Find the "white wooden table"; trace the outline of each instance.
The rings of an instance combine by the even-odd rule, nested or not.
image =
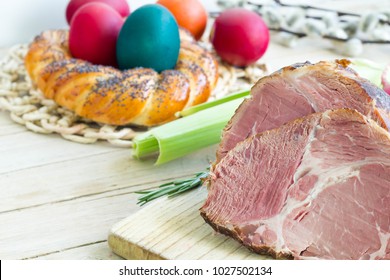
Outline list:
[[[153,165],[153,160],[139,161],[132,159],[131,150],[113,147],[105,143],[86,145],[69,142],[56,135],[42,135],[36,134],[11,121],[7,113],[0,110],[0,259],[118,259],[119,257],[112,253],[107,244],[107,234],[112,225],[141,209],[136,203],[137,196],[133,191],[158,186],[161,182],[191,175],[195,172],[204,170],[214,158],[215,146],[209,147],[188,156],[158,167]],[[339,58],[340,56],[323,48],[323,43],[319,39],[316,43],[308,42],[295,49],[289,49],[272,43],[262,61],[267,64],[270,71],[295,62],[312,61]],[[363,56],[381,62],[390,62],[390,46],[372,46],[366,46]],[[363,2],[343,1],[337,5],[341,9],[361,9],[365,7]],[[389,8],[389,1],[371,2],[369,6],[375,8],[383,8],[383,3]]]

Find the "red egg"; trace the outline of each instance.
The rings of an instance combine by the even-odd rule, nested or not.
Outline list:
[[[218,55],[225,61],[233,65],[241,67],[246,66],[255,62],[266,52],[269,42],[269,30],[268,28],[260,16],[255,12],[241,8],[233,8],[224,11],[216,18],[210,35],[210,39]]]
[[[71,20],[76,11],[81,7],[86,4],[93,2],[98,2],[106,4],[110,6],[114,9],[123,17],[127,17],[130,13],[130,9],[127,1],[125,0],[71,0],[68,5],[66,9],[66,19],[69,25],[71,22]]]
[[[70,26],[69,41],[69,45],[70,51],[73,57],[85,60],[95,64],[116,66],[116,43],[119,32],[124,22],[124,20],[120,14],[108,5],[101,3],[94,2],[85,5],[76,12]]]

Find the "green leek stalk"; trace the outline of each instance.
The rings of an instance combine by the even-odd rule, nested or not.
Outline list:
[[[250,94],[250,90],[244,90],[237,93],[231,94],[215,100],[190,107],[181,111],[176,114],[177,117],[183,117],[191,115],[205,109],[207,109],[233,100],[248,96]]]
[[[360,59],[352,59],[351,61],[352,63],[348,66],[357,72],[360,76],[370,81],[377,86],[381,88],[383,87],[382,83],[381,82],[381,76],[384,70],[385,66],[367,59],[363,59],[359,58]]]
[[[154,154],[158,154],[156,164],[162,164],[188,154],[199,149],[220,142],[221,132],[245,97],[239,97],[216,106],[198,111],[185,117],[152,129],[146,133],[142,134],[134,139],[133,154],[138,159],[146,157]]]

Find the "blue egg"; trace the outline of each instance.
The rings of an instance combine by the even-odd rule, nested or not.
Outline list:
[[[117,60],[119,68],[123,70],[138,67],[152,68],[159,72],[165,70],[174,68],[178,58],[180,47],[180,41],[178,24],[170,11],[161,5],[153,4],[149,4],[141,7],[134,11],[126,20],[120,31],[117,42],[116,49]]]

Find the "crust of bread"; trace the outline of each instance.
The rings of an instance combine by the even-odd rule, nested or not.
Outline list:
[[[32,41],[25,59],[25,67],[33,83],[46,97],[54,100],[60,105],[73,111],[78,115],[100,123],[115,125],[126,125],[130,124],[149,127],[162,124],[175,119],[175,113],[187,107],[207,101],[218,80],[218,64],[213,55],[198,45],[196,41],[185,32],[181,31],[181,46],[178,61],[175,69],[163,71],[159,73],[150,68],[138,68],[122,71],[108,66],[94,65],[83,60],[72,58],[68,44],[68,30],[49,30],[43,32]]]

